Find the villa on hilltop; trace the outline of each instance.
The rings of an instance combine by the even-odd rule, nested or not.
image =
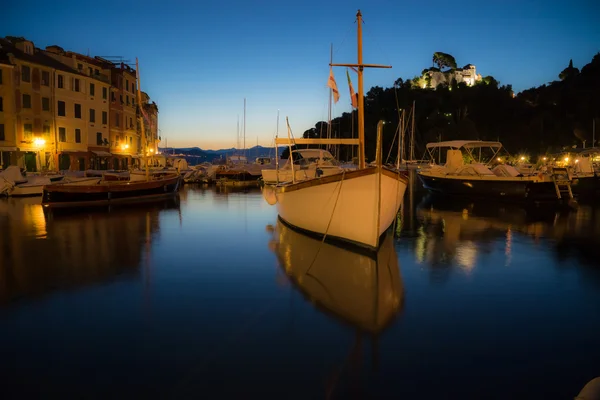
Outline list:
[[[468,64],[461,68],[457,68],[453,57],[444,53],[434,53],[434,63],[437,63],[439,67],[433,67],[423,70],[421,76],[417,77],[412,81],[414,85],[421,88],[431,88],[435,89],[439,84],[450,86],[454,80],[457,84],[464,83],[468,86],[473,86],[477,83],[482,82],[482,75],[477,73],[475,65]],[[439,61],[437,57],[445,57],[446,61]],[[442,71],[442,67],[451,67],[447,71]]]

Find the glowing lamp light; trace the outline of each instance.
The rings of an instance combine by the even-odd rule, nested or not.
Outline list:
[[[578,163],[579,161],[579,159],[577,159],[576,158],[575,163]]]
[[[41,138],[35,138],[34,141],[34,145],[38,147],[41,147],[45,145],[45,139]]]
[[[149,150],[151,154],[152,153],[154,152],[154,149],[151,149]]]
[[[501,159],[500,156],[499,158],[498,156],[497,161],[499,161],[500,163]]]
[[[524,161],[525,159],[524,155],[523,157],[522,155],[520,158],[521,161]]]
[[[547,157],[543,157],[542,160],[545,161],[547,160]]]
[[[569,157],[565,157],[564,161],[567,162],[569,162]]]

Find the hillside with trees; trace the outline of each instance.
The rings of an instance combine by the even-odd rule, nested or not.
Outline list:
[[[556,81],[526,90],[515,96],[510,84],[503,85],[491,76],[487,76],[471,87],[462,82],[439,85],[435,88],[421,88],[411,80],[397,79],[390,88],[372,87],[365,95],[365,135],[367,160],[374,160],[377,121],[383,118],[387,123],[384,129],[384,155],[389,152],[400,118],[400,109],[409,111],[414,100],[416,105],[415,122],[416,158],[423,154],[425,144],[433,141],[462,139],[485,140],[499,140],[511,154],[524,152],[533,155],[556,152],[568,147],[592,147],[592,121],[596,117],[596,123],[600,128],[600,52],[580,70],[572,66],[572,60],[563,71],[558,71]],[[331,137],[356,137],[356,110],[331,120]],[[433,61],[441,68],[455,68],[456,62],[452,56],[442,53],[434,53]],[[328,123],[320,120],[315,127],[304,132],[304,137],[325,137]],[[352,149],[348,146],[341,146],[339,160],[349,160],[352,156]],[[600,140],[600,129],[596,134],[596,145]]]

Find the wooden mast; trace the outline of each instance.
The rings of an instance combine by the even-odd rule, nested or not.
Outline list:
[[[140,81],[139,66],[137,56],[136,59],[136,64],[137,98],[137,102],[139,110],[139,116],[141,132],[141,141],[142,146],[141,146],[143,154],[145,166],[146,180],[149,181],[149,170],[147,154],[148,152],[145,134],[143,113],[142,110],[143,105],[141,100]]]
[[[358,64],[336,64],[330,63],[330,66],[338,66],[349,67],[357,70],[358,76],[358,122],[359,156],[359,168],[365,168],[365,154],[364,131],[364,98],[363,75],[363,71],[365,67],[370,68],[392,68],[390,66],[371,64],[363,64],[362,51],[362,15],[359,9],[357,15],[357,38]]]

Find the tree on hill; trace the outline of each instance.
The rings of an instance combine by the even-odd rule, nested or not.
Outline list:
[[[373,87],[366,91],[365,102],[365,146],[367,160],[373,160],[375,156],[376,130],[377,122],[381,119],[386,121],[383,134],[383,154],[392,154],[392,162],[395,157],[398,140],[394,138],[402,110],[409,112],[414,101],[416,105],[415,122],[415,153],[417,157],[423,154],[426,143],[439,140],[466,139],[499,140],[511,154],[523,151],[533,154],[559,151],[565,146],[582,146],[584,139],[587,147],[592,141],[592,122],[595,118],[600,126],[600,53],[569,78],[522,91],[514,98],[511,85],[501,85],[491,76],[483,78],[481,83],[470,87],[463,83],[442,85],[436,90],[423,90],[425,79],[421,76],[415,80],[399,78],[390,83],[391,87]],[[357,126],[356,113],[344,113],[332,120],[332,136],[344,138],[356,137]],[[357,154],[354,146],[341,146],[338,155],[339,160],[349,160]],[[307,134],[319,136],[320,131],[326,132],[327,123],[319,123]],[[600,135],[596,134],[596,141]]]
[[[446,53],[440,52],[435,52],[433,55],[433,63],[438,65],[438,68],[441,70],[446,67],[448,67],[452,69],[456,69],[457,67],[456,61],[454,57],[451,55]]]
[[[573,63],[572,59],[571,59],[567,68],[564,69],[559,75],[559,79],[562,81],[569,79],[578,75],[579,74],[579,70],[578,69],[573,67]]]

